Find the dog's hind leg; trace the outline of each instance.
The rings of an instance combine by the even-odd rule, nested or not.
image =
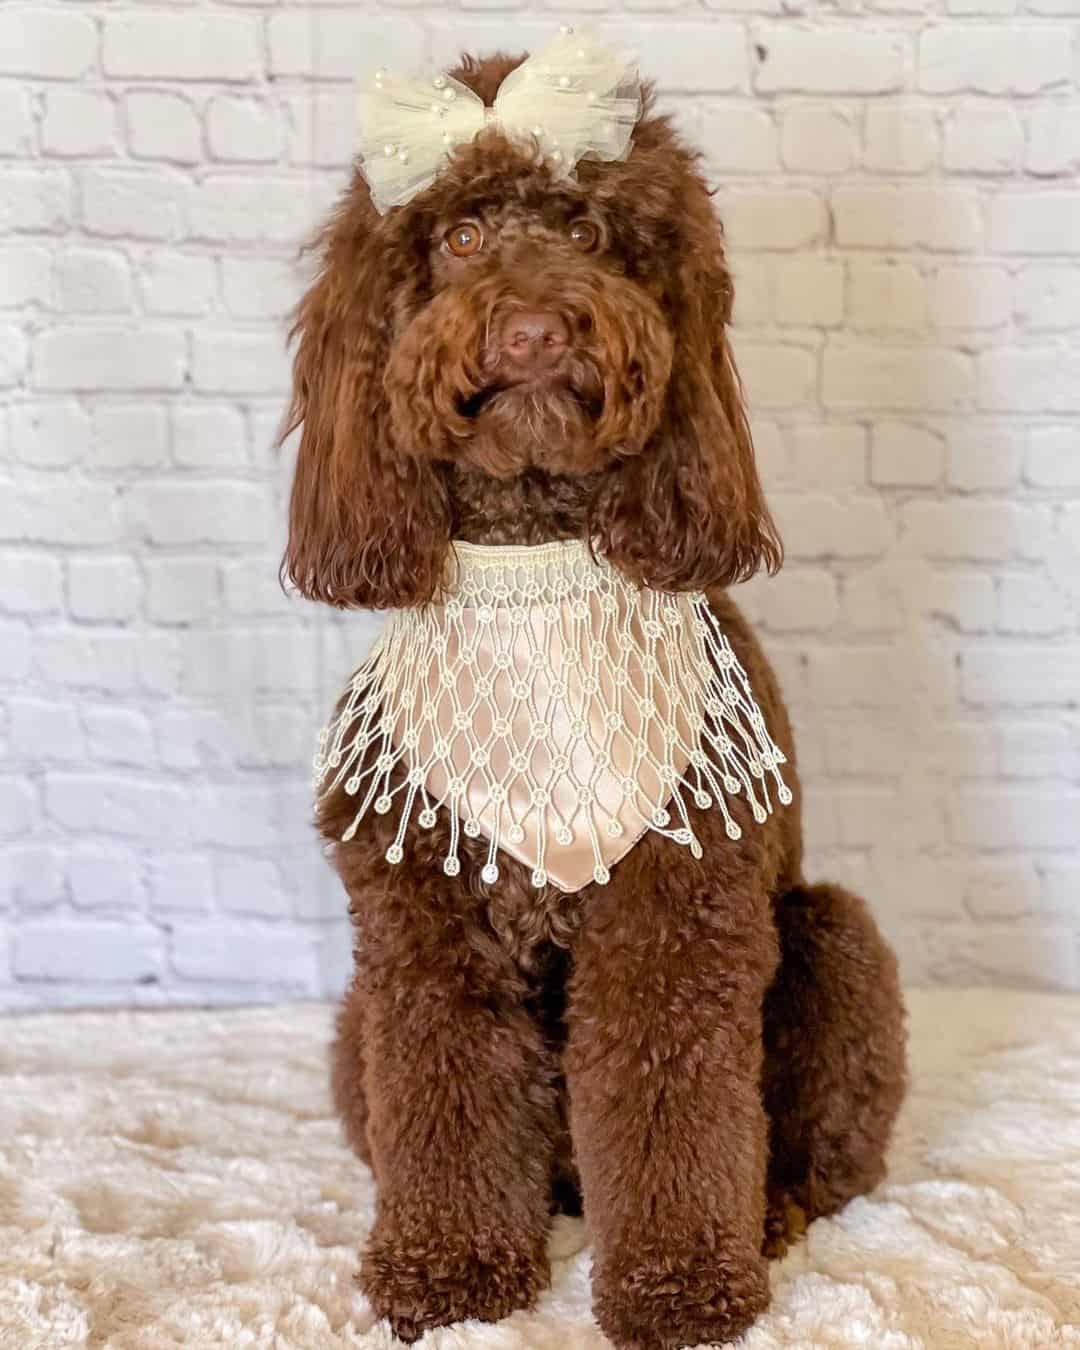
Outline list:
[[[368,1166],[372,1166],[371,1150],[367,1134],[368,1106],[365,1084],[364,1025],[363,997],[359,980],[354,978],[347,991],[336,1016],[336,1035],[330,1049],[331,1091],[335,1107],[349,1145]]]
[[[776,1257],[814,1218],[835,1212],[850,1199],[873,1188],[884,1176],[886,1149],[906,1085],[904,1014],[895,959],[863,901],[837,885],[797,886],[773,900],[782,959],[764,1005],[765,1062],[762,1087],[769,1123],[768,1212],[763,1250]]]

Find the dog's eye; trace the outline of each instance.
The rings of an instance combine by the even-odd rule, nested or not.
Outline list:
[[[593,251],[599,242],[599,231],[596,225],[586,218],[582,217],[571,222],[568,231],[570,242],[579,250],[584,252]]]
[[[464,258],[475,254],[483,247],[483,234],[479,225],[471,221],[461,221],[454,226],[443,235],[446,246],[453,255]]]

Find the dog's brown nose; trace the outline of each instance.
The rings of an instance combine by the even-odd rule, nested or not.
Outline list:
[[[557,312],[545,310],[519,310],[509,315],[503,325],[501,333],[501,350],[512,362],[524,370],[542,371],[554,366],[566,351],[570,334],[566,323]]]

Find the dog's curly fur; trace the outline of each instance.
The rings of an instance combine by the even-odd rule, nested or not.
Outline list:
[[[333,1093],[349,1140],[378,1178],[378,1214],[360,1265],[362,1289],[404,1339],[466,1316],[494,1320],[532,1302],[548,1280],[544,1241],[553,1209],[585,1207],[595,1242],[595,1315],[617,1346],[642,1350],[729,1339],[747,1327],[768,1302],[767,1261],[807,1224],[878,1182],[905,1081],[903,1014],[894,959],[862,901],[838,887],[804,882],[797,805],[754,825],[741,799],[732,806],[744,835],[731,843],[716,812],[695,814],[701,860],[648,833],[615,868],[610,884],[569,895],[532,889],[527,870],[504,855],[497,884],[480,880],[487,842],[464,839],[461,877],[444,876],[448,824],[417,836],[403,864],[383,860],[394,826],[374,815],[353,841],[332,847],[356,929],[356,976],[342,1006],[332,1060]],[[521,544],[582,537],[634,581],[666,591],[706,590],[797,782],[790,726],[773,672],[724,588],[780,561],[780,546],[761,493],[727,334],[733,294],[720,232],[695,158],[647,99],[627,161],[581,163],[571,182],[492,128],[456,152],[433,186],[380,218],[359,171],[321,238],[322,270],[300,307],[291,429],[302,425],[284,572],[304,595],[346,608],[418,606],[437,597],[450,540]],[[534,384],[509,378],[496,336],[502,315],[530,305],[559,312],[572,336],[557,376]],[[512,58],[466,61],[454,74],[490,103]],[[479,224],[486,244],[473,258],[452,258],[441,241],[463,218]],[[319,828],[338,842],[355,809],[340,790],[320,803]],[[596,228],[596,248],[576,250],[567,226],[584,216]]]

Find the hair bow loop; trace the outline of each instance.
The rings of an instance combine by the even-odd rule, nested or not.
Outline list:
[[[448,75],[439,74],[426,81],[379,71],[357,98],[358,150],[373,202],[380,213],[407,201],[431,184],[455,147],[466,143],[487,125],[496,125],[511,138],[531,139],[556,174],[570,175],[580,159],[588,154],[607,161],[625,158],[641,111],[640,85],[634,63],[600,43],[593,34],[567,28],[542,52],[524,62],[505,78],[490,109],[473,91]]]

